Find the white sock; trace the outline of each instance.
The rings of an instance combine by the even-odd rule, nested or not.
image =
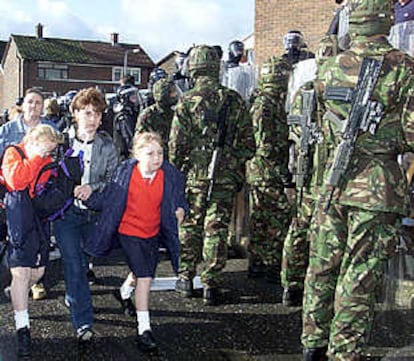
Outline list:
[[[138,334],[141,335],[146,331],[149,330],[151,330],[150,323],[149,311],[137,311],[138,330]]]
[[[130,298],[135,288],[131,286],[125,282],[124,283],[120,289],[121,298],[124,300]]]
[[[14,311],[14,316],[15,320],[16,330],[26,327],[30,328],[29,318],[28,309],[21,311]]]
[[[93,270],[93,264],[94,266],[93,262],[89,262],[88,264],[88,268],[89,270]]]

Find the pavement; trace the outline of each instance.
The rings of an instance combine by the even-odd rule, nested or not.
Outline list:
[[[202,301],[201,289],[196,290],[194,298],[184,299],[168,286],[173,276],[169,260],[162,260],[158,268],[156,284],[159,289],[151,292],[151,321],[153,332],[159,344],[159,351],[148,355],[139,351],[136,345],[136,322],[134,318],[123,314],[118,303],[112,295],[112,290],[120,286],[128,272],[123,256],[119,253],[110,258],[96,260],[95,271],[99,282],[91,287],[95,312],[94,341],[86,348],[79,348],[69,318],[69,310],[64,304],[64,285],[60,259],[55,256],[48,269],[45,283],[48,289],[48,297],[40,301],[30,301],[29,307],[33,347],[33,360],[50,361],[92,360],[97,361],[149,360],[165,361],[302,361],[300,340],[301,324],[301,309],[284,307],[281,303],[282,290],[278,285],[267,282],[263,279],[247,279],[247,259],[230,259],[224,271],[224,303],[218,306],[205,306]],[[414,360],[414,309],[395,309],[377,303],[374,327],[369,343],[369,352],[383,360],[396,361]],[[2,293],[0,299],[0,361],[16,361],[16,343],[12,307]]]

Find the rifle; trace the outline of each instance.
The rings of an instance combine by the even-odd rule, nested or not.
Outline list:
[[[300,189],[299,198],[299,205],[301,205],[303,196],[303,189],[310,175],[309,171],[311,159],[311,146],[317,138],[317,127],[316,123],[312,121],[312,115],[314,108],[314,89],[310,90],[302,90],[302,108],[303,114],[299,115],[288,115],[287,120],[287,125],[296,125],[300,126],[302,131],[299,142],[299,152],[297,160],[295,179],[296,185]]]
[[[210,202],[214,184],[215,176],[217,165],[221,158],[222,151],[224,147],[225,142],[227,133],[227,126],[226,122],[227,114],[229,106],[230,97],[227,98],[220,110],[218,114],[217,121],[217,140],[214,142],[215,144],[211,160],[208,167],[208,175],[209,185],[207,193],[207,201]],[[205,114],[202,115],[205,116]]]
[[[327,183],[332,188],[328,197],[327,203],[324,209],[324,213],[327,213],[335,190],[347,171],[355,146],[360,131],[364,132],[368,131],[374,135],[383,115],[383,105],[376,101],[370,100],[381,70],[383,58],[379,61],[372,58],[364,58],[360,70],[355,90],[353,91],[351,105],[344,127],[344,132],[341,140],[336,149],[334,159],[329,172]]]

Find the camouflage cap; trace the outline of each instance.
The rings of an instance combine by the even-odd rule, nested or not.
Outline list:
[[[394,21],[393,17],[394,11],[394,0],[352,0],[350,4],[349,27],[349,31],[352,37],[358,35],[367,36],[380,34],[384,34],[388,35],[391,27]]]
[[[190,77],[202,75],[218,76],[220,69],[220,59],[219,55],[217,51],[214,47],[206,45],[200,45],[191,49],[189,56],[189,61],[188,65]]]
[[[154,100],[162,106],[170,106],[176,104],[180,95],[180,93],[177,87],[174,82],[167,80],[169,79],[162,78],[154,83],[153,88],[153,92]]]

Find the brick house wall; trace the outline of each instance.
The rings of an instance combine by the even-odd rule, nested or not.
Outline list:
[[[305,40],[310,50],[315,52],[319,41],[326,32],[332,19],[335,10],[337,6],[334,0],[313,0],[309,1],[297,0],[255,0],[255,25],[254,29],[255,37],[255,54],[256,62],[260,65],[272,55],[280,55],[284,52],[283,43],[283,36],[290,30],[299,30],[304,34]]]
[[[156,65],[157,67],[161,67],[163,69],[170,75],[174,74],[176,70],[175,61],[175,52],[172,52],[157,62]]]
[[[19,77],[21,73],[19,70],[22,63],[18,56],[16,47],[14,42],[11,42],[9,52],[10,56],[6,57],[4,65],[1,76],[2,79],[0,91],[1,92],[0,101],[0,109],[2,110],[10,107],[15,104],[15,99],[20,95],[19,86],[20,82]]]
[[[127,52],[130,52],[128,60],[128,68],[140,68],[140,77],[136,84],[138,88],[146,88],[148,83],[149,75],[155,64],[138,44],[122,44],[117,41],[110,43],[95,41],[77,41],[68,39],[48,38],[43,38],[42,34],[35,36],[29,36],[11,35],[9,40],[0,50],[4,54],[0,68],[0,112],[7,108],[11,108],[15,103],[16,98],[24,95],[25,90],[31,87],[39,88],[47,96],[52,96],[53,94],[62,95],[71,90],[97,86],[107,93],[114,93],[119,86],[119,81],[114,79],[113,72],[119,75],[126,60]],[[39,78],[39,67],[41,63],[43,70],[46,66],[54,64],[67,66],[67,78],[55,79],[47,79]],[[71,46],[72,53],[66,55],[64,46]]]
[[[101,79],[112,79],[112,66],[96,65],[97,66],[90,65],[68,64],[68,77],[70,81],[62,80],[48,80],[38,79],[37,72],[39,63],[35,61],[21,60],[17,53],[15,42],[12,41],[0,77],[0,111],[6,108],[12,107],[15,103],[16,98],[23,96],[26,89],[30,87],[38,87],[44,94],[49,96],[54,92],[60,95],[64,94],[70,90],[98,86],[103,89],[106,93],[114,93],[119,86],[119,82],[107,81]],[[152,68],[141,67],[141,84],[136,84],[140,88],[145,88],[147,84]]]
[[[107,81],[101,79],[112,79],[112,66],[98,65],[90,65],[68,64],[68,77],[70,81],[62,80],[45,80],[37,78],[37,62],[33,62],[27,65],[26,69],[29,70],[27,74],[28,76],[27,81],[31,86],[40,88],[45,92],[55,92],[60,95],[65,93],[70,90],[75,89],[79,89],[98,86],[106,92],[104,93],[114,93],[119,86],[119,82]],[[148,80],[151,69],[142,67],[141,70],[141,84],[136,84],[138,88],[145,88]]]

